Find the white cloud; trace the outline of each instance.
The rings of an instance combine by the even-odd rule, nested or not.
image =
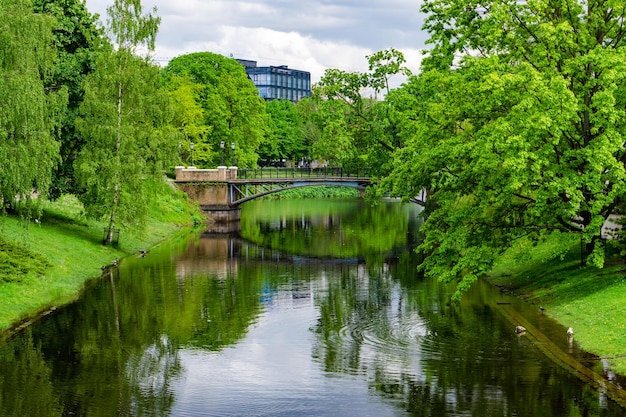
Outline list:
[[[311,72],[313,82],[317,82],[327,68],[336,68],[346,71],[365,71],[367,67],[366,55],[391,47],[403,51],[412,71],[416,72],[419,66],[419,49],[423,48],[426,35],[420,30],[422,17],[419,13],[420,0],[316,0],[297,2],[286,0],[250,0],[244,1],[222,0],[143,0],[144,13],[157,6],[161,24],[154,57],[164,60],[186,53],[208,51],[238,58],[256,60],[259,65],[287,65],[292,68]],[[86,0],[89,11],[106,16],[106,6],[113,0]]]

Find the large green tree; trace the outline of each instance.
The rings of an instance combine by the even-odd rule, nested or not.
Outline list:
[[[548,233],[579,234],[593,265],[602,266],[604,261],[601,233],[603,223],[621,203],[626,189],[624,136],[626,128],[626,52],[624,45],[626,3],[619,1],[535,0],[531,1],[497,0],[482,2],[454,0],[429,0],[422,7],[428,15],[425,25],[434,46],[421,74],[393,98],[408,143],[396,156],[394,171],[380,189],[392,187],[395,194],[411,198],[423,187],[429,191],[429,215],[423,229],[426,238],[420,248],[427,257],[423,270],[446,279],[463,278],[461,288],[465,288],[480,274],[488,270],[500,254],[519,238],[540,239]]]
[[[82,84],[87,74],[93,71],[97,52],[107,44],[102,28],[98,26],[97,21],[98,16],[92,14],[87,10],[84,0],[33,0],[35,13],[45,14],[55,19],[53,36],[56,54],[52,73],[45,81],[45,87],[50,91],[56,91],[63,88],[67,89],[68,95],[67,107],[58,112],[56,122],[59,128],[55,130],[55,138],[60,144],[60,152],[61,160],[56,168],[50,190],[50,196],[57,197],[63,193],[71,193],[75,191],[73,161],[84,143],[84,139],[75,133],[75,122],[80,104],[83,98],[83,91]]]
[[[307,149],[306,159],[310,160],[312,156],[311,148],[313,143],[317,142],[321,136],[320,127],[316,120],[316,115],[318,114],[319,102],[311,97],[306,97],[296,103],[296,109],[302,124],[302,130],[304,138],[304,142]]]
[[[174,77],[187,77],[195,83],[200,85],[196,98],[203,110],[205,117],[206,133],[198,144],[204,151],[205,160],[200,161],[206,166],[214,166],[221,163],[222,158],[226,157],[225,163],[235,162],[238,166],[247,167],[256,166],[259,146],[264,141],[267,130],[267,116],[263,99],[259,96],[258,91],[247,75],[243,66],[233,59],[209,52],[198,52],[179,56],[170,61],[164,70],[166,83],[170,86]],[[220,147],[222,140],[225,145],[224,151]],[[208,147],[213,150],[212,154],[205,148]],[[234,153],[230,146],[235,145]]]
[[[205,112],[200,103],[200,95],[203,89],[203,86],[192,81],[189,76],[173,76],[169,77],[168,86],[172,100],[174,111],[173,125],[182,136],[179,146],[179,163],[186,162],[191,165],[208,166],[214,158],[214,152],[204,140],[212,128],[205,123]],[[191,150],[191,143],[194,143],[193,156]]]
[[[45,93],[44,84],[51,74],[54,53],[52,35],[53,19],[33,12],[33,4],[27,0],[0,0],[0,98],[0,180],[0,200],[4,207],[13,206],[17,196],[21,201],[28,200],[34,190],[40,193],[46,193],[51,182],[52,170],[58,159],[58,145],[51,133],[55,127],[54,116],[65,104],[67,97],[65,90]]]
[[[169,96],[159,88],[160,82],[159,68],[147,59],[136,55],[137,48],[142,47],[152,50],[160,19],[155,16],[156,10],[144,16],[140,0],[116,0],[113,6],[108,8],[108,31],[115,46],[114,50],[99,55],[94,72],[88,75],[85,81],[85,97],[81,107],[81,117],[77,123],[78,132],[85,138],[85,143],[75,163],[77,180],[84,190],[79,196],[89,214],[98,218],[107,218],[109,233],[105,241],[111,242],[113,229],[119,225],[141,225],[145,217],[149,192],[149,179],[159,173],[164,163],[174,162],[167,159],[176,156],[176,140],[169,128]]]
[[[284,159],[294,162],[298,162],[308,156],[309,150],[305,142],[304,128],[304,124],[294,102],[286,100],[274,100],[267,103],[267,111],[269,118],[268,140],[262,144],[259,150],[259,155],[261,159],[269,160]]]

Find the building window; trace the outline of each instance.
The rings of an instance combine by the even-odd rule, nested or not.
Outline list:
[[[288,99],[292,101],[297,101],[305,97],[309,97],[311,93],[310,73],[304,71],[290,70],[287,66],[269,67],[258,67],[255,65],[246,65],[249,61],[240,60],[246,67],[246,71],[248,75],[257,88],[260,96],[267,100],[280,99]]]

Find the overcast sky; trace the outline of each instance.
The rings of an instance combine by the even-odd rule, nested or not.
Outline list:
[[[163,0],[142,0],[144,14],[156,6],[162,19],[156,45],[155,58],[162,62],[185,53],[207,51],[243,59],[256,60],[260,66],[286,65],[292,68],[311,72],[312,82],[317,82],[327,68],[336,68],[346,71],[367,71],[366,55],[392,47],[403,52],[412,71],[417,72],[420,60],[420,50],[424,48],[427,35],[421,30],[423,18],[419,11],[422,0]],[[106,9],[114,0],[85,0],[90,12],[100,14],[102,22],[106,17]]]

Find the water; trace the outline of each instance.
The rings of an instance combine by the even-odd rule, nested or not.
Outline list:
[[[86,292],[80,300],[0,346],[0,416],[515,416],[623,416],[626,410],[545,354],[546,345],[601,372],[602,365],[565,338],[565,331],[536,308],[508,298],[481,281],[459,305],[449,303],[453,288],[421,277],[415,271],[415,258],[406,247],[415,241],[419,224],[413,207],[387,203],[371,208],[353,200],[327,203],[282,201],[248,204],[242,214],[241,235],[214,235],[206,233],[181,238],[151,251],[145,258],[129,258]],[[550,341],[514,334],[511,317],[525,317]]]

